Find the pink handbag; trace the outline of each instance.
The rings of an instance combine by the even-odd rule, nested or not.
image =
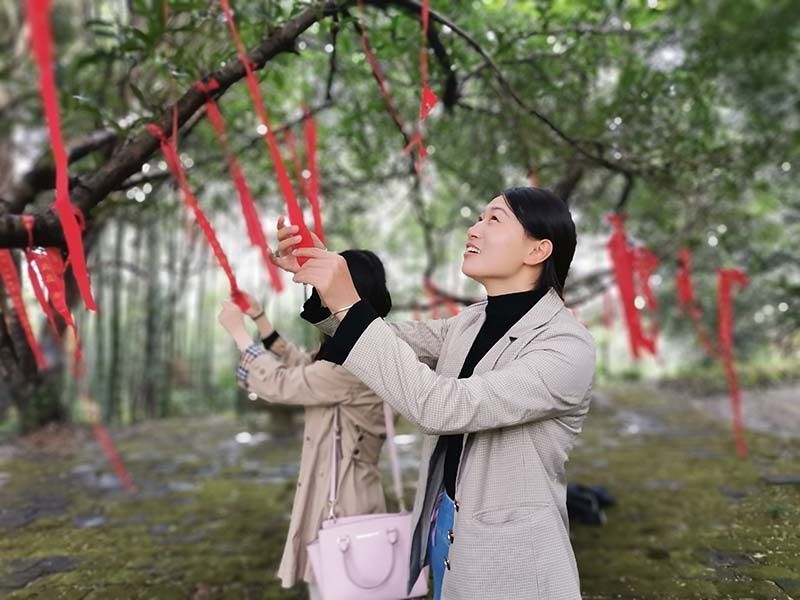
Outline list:
[[[307,546],[310,565],[323,600],[396,600],[426,596],[428,591],[428,568],[424,568],[409,595],[407,589],[412,528],[411,514],[407,512],[403,498],[399,464],[395,445],[392,409],[384,402],[384,413],[388,446],[395,490],[400,506],[401,513],[371,514],[337,518],[335,514],[341,434],[338,406],[336,411],[329,500],[330,509],[329,518],[323,522],[317,539]]]

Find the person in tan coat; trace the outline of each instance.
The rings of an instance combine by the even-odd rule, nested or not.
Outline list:
[[[237,372],[238,384],[249,391],[249,399],[304,407],[305,419],[300,469],[285,548],[277,574],[286,589],[302,580],[308,582],[311,599],[319,596],[308,564],[306,546],[316,538],[322,522],[334,511],[338,517],[385,512],[386,508],[378,464],[380,452],[386,437],[382,399],[345,368],[325,360],[326,340],[316,352],[304,352],[280,336],[265,316],[260,304],[250,295],[245,294],[250,306],[247,313],[257,324],[262,345],[254,345],[245,328],[242,312],[231,302],[225,302],[218,319],[235,341],[242,355]],[[341,253],[347,262],[361,296],[368,299],[379,314],[385,316],[391,310],[391,297],[386,287],[384,266],[374,253],[363,250],[347,250]],[[331,472],[331,453],[337,413],[341,429],[341,455],[338,471],[338,490],[337,505],[330,508],[328,500]]]

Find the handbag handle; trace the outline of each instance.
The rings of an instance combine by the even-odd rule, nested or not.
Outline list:
[[[401,512],[408,511],[403,497],[403,488],[397,450],[394,440],[395,433],[392,408],[387,403],[383,402],[384,421],[392,475],[395,492]],[[335,508],[338,495],[338,468],[339,460],[342,454],[341,442],[340,407],[336,404],[334,420],[334,433],[332,437],[331,460],[331,481],[329,491],[329,508],[328,519],[336,519]]]

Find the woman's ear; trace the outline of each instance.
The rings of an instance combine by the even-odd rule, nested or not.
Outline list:
[[[552,242],[546,238],[542,240],[535,240],[524,261],[525,265],[534,266],[542,263],[551,256],[553,248]]]

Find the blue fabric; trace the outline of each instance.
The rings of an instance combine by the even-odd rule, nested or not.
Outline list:
[[[439,600],[441,596],[443,580],[447,568],[445,561],[448,557],[451,542],[447,534],[453,529],[455,510],[454,502],[444,491],[441,491],[434,508],[429,542],[428,555],[433,576],[434,590],[434,600]]]

